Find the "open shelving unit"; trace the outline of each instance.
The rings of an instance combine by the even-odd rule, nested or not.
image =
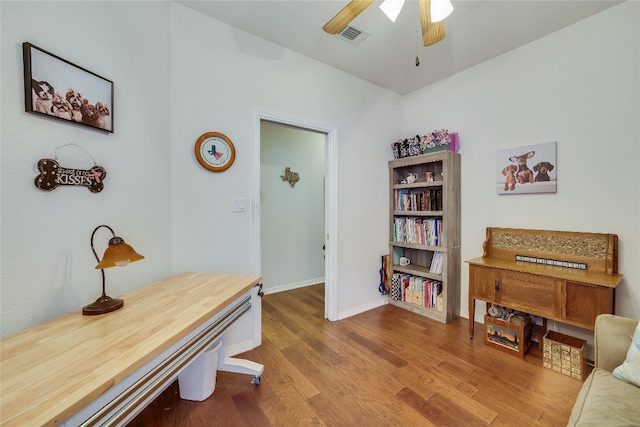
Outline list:
[[[448,151],[436,152],[389,161],[390,193],[390,225],[391,291],[389,297],[389,303],[447,324],[459,315],[460,295],[460,154]],[[399,265],[402,257],[410,259],[409,265]]]

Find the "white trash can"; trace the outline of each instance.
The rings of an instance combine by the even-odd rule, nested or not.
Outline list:
[[[213,392],[215,387],[220,347],[223,341],[219,340],[213,343],[202,353],[193,360],[178,376],[180,396],[183,400],[202,401],[208,398]]]

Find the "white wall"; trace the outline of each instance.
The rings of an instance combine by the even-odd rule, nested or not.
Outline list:
[[[108,294],[115,296],[167,276],[171,273],[171,241],[169,148],[169,5],[164,2],[2,2],[0,6],[1,16],[1,248],[1,332],[4,336],[82,307],[101,295],[101,276],[90,248],[91,231],[98,225],[107,224],[146,258],[125,268],[105,270]],[[114,114],[114,134],[108,134],[24,113],[23,70],[21,43],[27,41],[113,81],[115,89]],[[82,187],[67,187],[45,192],[35,188],[36,163],[40,158],[55,157],[56,147],[73,142],[86,150],[107,172],[103,192],[95,194]],[[67,147],[57,152],[58,160],[64,167],[89,168],[94,163],[78,149]],[[111,235],[107,230],[99,230],[94,243],[98,252],[103,252]]]
[[[261,161],[260,170],[261,273],[265,294],[323,282],[325,264],[323,247],[325,239],[324,188],[325,164],[324,160],[325,134],[263,121],[260,126]],[[292,188],[288,182],[281,179],[286,167],[299,174],[299,179]]]
[[[1,110],[1,308],[2,336],[79,308],[98,297],[100,283],[88,241],[93,227],[106,222],[147,258],[124,269],[107,269],[108,291],[114,296],[183,270],[255,273],[253,208],[253,108],[334,124],[338,130],[338,299],[341,318],[382,303],[377,290],[380,255],[388,252],[387,160],[391,158],[390,142],[402,136],[445,127],[460,132],[462,140],[462,259],[479,256],[486,226],[513,226],[617,233],[620,237],[620,270],[626,277],[617,292],[617,313],[640,318],[638,278],[639,206],[638,2],[628,2],[526,46],[402,98],[387,91],[177,5],[160,2],[0,2],[2,43]],[[115,134],[108,135],[23,113],[21,41],[31,42],[115,81]],[[558,140],[558,160],[565,172],[559,178],[557,195],[496,196],[492,173],[497,149],[550,141]],[[104,191],[96,196],[81,188],[62,188],[46,194],[34,188],[35,161],[54,154],[55,148],[71,141],[85,148],[109,173]],[[212,174],[201,168],[193,157],[193,145],[198,136],[210,130],[223,132],[236,143],[237,161],[226,173]],[[248,199],[248,213],[233,214],[230,207],[234,196]],[[467,268],[462,266],[462,315],[466,314]],[[70,21],[75,25],[51,27],[51,23]]]
[[[635,318],[640,318],[640,260],[639,205],[640,186],[639,75],[639,2],[624,3],[532,43],[406,96],[403,103],[403,134],[442,128],[458,131],[461,138],[462,176],[462,260],[481,256],[486,226],[614,233],[620,237],[619,270],[625,277],[616,290],[616,313]],[[496,150],[557,140],[558,189],[556,194],[497,196],[495,186]],[[462,264],[461,316],[468,317],[468,265]],[[480,303],[475,316],[477,321],[482,321]]]
[[[393,141],[400,132],[400,96],[254,37],[175,4],[164,2],[1,2],[2,33],[1,258],[2,334],[6,335],[80,308],[100,295],[100,280],[88,242],[93,227],[106,222],[147,258],[124,269],[106,270],[108,293],[114,296],[185,270],[251,273],[255,264],[252,186],[254,181],[252,135],[253,109],[257,108],[338,126],[339,220],[338,261],[337,265],[339,313],[357,306],[357,311],[384,303],[377,291],[379,256],[387,251],[387,233],[373,234],[370,229],[387,230],[386,169],[389,147],[376,141]],[[105,134],[39,118],[23,112],[21,42],[29,41],[115,82],[114,134]],[[55,148],[72,141],[87,150],[109,173],[104,191],[96,196],[81,188],[61,188],[47,194],[33,188],[36,160],[54,155]],[[202,133],[214,129],[232,138],[238,152],[235,164],[225,173],[213,174],[201,168],[194,159],[193,144]],[[230,207],[234,196],[248,199],[248,213],[233,214]],[[52,27],[50,23],[71,21],[74,25]]]
[[[377,290],[380,255],[388,253],[387,218],[387,162],[390,151],[388,144],[400,133],[400,96],[336,70],[181,6],[173,3],[171,29],[172,178],[173,198],[173,266],[175,271],[187,270],[255,273],[253,241],[256,232],[252,217],[257,201],[252,200],[254,176],[258,171],[253,170],[253,115],[256,108],[303,119],[335,124],[338,129],[339,182],[338,217],[338,309],[342,316],[355,307],[371,307],[384,303]],[[213,174],[199,167],[193,157],[193,143],[205,131],[219,131],[230,137],[236,147],[237,155],[234,165],[224,173]],[[249,210],[244,214],[232,213],[232,198],[246,197]]]

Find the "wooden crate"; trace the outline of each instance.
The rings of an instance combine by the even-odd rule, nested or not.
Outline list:
[[[545,335],[543,341],[543,366],[579,380],[584,380],[583,354],[586,343],[584,340],[566,335],[555,331],[548,331]]]
[[[531,335],[532,325],[530,319],[526,317],[526,323],[523,325],[518,325],[498,318],[494,318],[488,315],[484,315],[484,321],[485,331],[484,335],[485,339],[485,344],[498,350],[524,358],[525,354],[531,345]]]

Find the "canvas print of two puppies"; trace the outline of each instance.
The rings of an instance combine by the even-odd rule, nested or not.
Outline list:
[[[553,193],[557,192],[556,142],[551,142],[540,144],[506,149],[497,151],[496,162],[497,190],[498,194],[541,193]]]
[[[113,131],[112,125],[111,98],[111,83],[70,65],[36,49],[31,49],[31,83],[33,106],[33,111],[108,131]]]

